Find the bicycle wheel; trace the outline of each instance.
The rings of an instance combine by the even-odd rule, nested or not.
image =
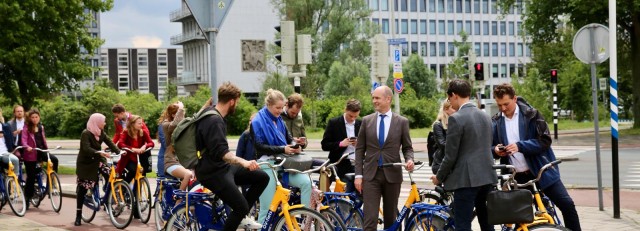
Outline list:
[[[422,196],[422,202],[427,204],[446,205],[443,200],[439,195],[429,192],[428,193],[424,193],[420,196]]]
[[[5,187],[7,191],[7,195],[9,204],[12,210],[16,216],[21,217],[25,215],[27,202],[24,195],[24,191],[12,177],[6,178],[6,183]]]
[[[158,231],[162,230],[166,223],[166,220],[163,219],[163,215],[165,208],[164,202],[161,201],[161,199],[157,199],[160,197],[156,198],[156,202],[154,204],[154,217],[156,230]]]
[[[440,216],[436,216],[432,215],[433,216],[420,216],[416,217],[415,222],[411,222],[407,230],[414,231],[436,231],[434,230],[441,231],[453,231],[454,227],[450,226],[446,220]]]
[[[95,199],[99,197],[100,196],[96,196],[92,194],[93,195],[85,195],[83,206],[81,213],[82,220],[86,223],[90,223],[94,218],[100,206],[100,202]],[[99,187],[98,183],[93,187],[98,187],[99,189]],[[89,191],[95,193],[93,188]]]
[[[113,194],[105,195],[108,197],[107,204],[107,212],[113,225],[117,228],[122,229],[126,228],[130,223],[133,217],[133,213],[132,209],[133,205],[133,200],[134,196],[128,184],[122,181],[117,181],[119,182],[114,183],[114,188],[110,190],[115,194],[115,199]]]
[[[323,215],[314,210],[304,207],[292,209],[289,212],[291,218],[294,223],[294,228],[296,224],[302,230],[310,230],[327,231],[334,230],[329,221],[324,218]],[[289,230],[286,224],[286,220],[285,216],[281,216],[273,229],[277,231],[282,230]]]
[[[562,226],[550,224],[536,224],[528,227],[528,230],[548,231],[569,231],[571,230]]]
[[[49,185],[49,197],[52,204],[53,210],[58,214],[61,209],[62,200],[61,189],[62,191],[61,186],[59,178],[57,174],[58,173],[52,172],[50,178],[51,176],[51,185]]]
[[[150,188],[147,178],[141,178],[140,183],[136,189],[136,194],[139,192],[136,203],[137,203],[137,213],[139,214],[141,222],[145,224],[149,221],[151,214],[151,209],[152,199],[151,195]]]
[[[361,213],[355,208],[349,202],[341,200],[333,200],[329,202],[330,208],[335,211],[338,216],[340,217],[347,228],[352,228],[363,229],[363,217]]]
[[[346,225],[345,224],[341,218],[335,211],[330,208],[325,208],[320,211],[321,215],[330,222],[334,229],[332,230],[339,231],[346,231],[347,229]]]
[[[179,209],[174,213],[171,216],[167,221],[165,228],[166,231],[178,230],[183,231],[196,231],[201,229],[200,225],[196,217],[192,212],[186,213],[186,207],[183,207]]]

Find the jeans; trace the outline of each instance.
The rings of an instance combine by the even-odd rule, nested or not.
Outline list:
[[[213,190],[232,211],[225,223],[224,230],[236,230],[244,217],[249,213],[250,209],[264,190],[269,181],[269,176],[262,170],[251,171],[245,168],[235,165],[231,165],[228,171],[219,175],[217,174],[210,179],[201,181],[201,184],[207,188]],[[244,194],[239,191],[237,185],[249,185],[248,190]]]
[[[269,174],[269,181],[267,187],[259,197],[260,205],[260,209],[258,222],[262,224],[265,218],[267,214],[276,189],[276,180],[278,180],[277,176],[274,176],[272,171],[270,167],[266,166],[260,166],[268,176]],[[289,173],[289,184],[296,187],[300,188],[301,194],[301,203],[305,205],[310,205],[310,200],[312,187],[311,186],[311,181],[307,174],[299,174]],[[269,162],[274,163],[271,159]]]
[[[471,223],[473,219],[473,209],[475,205],[478,221],[482,231],[494,230],[493,225],[488,224],[488,217],[486,205],[486,199],[487,195],[492,189],[492,185],[486,185],[475,187],[465,188],[461,188],[454,190],[454,202],[452,206],[455,214],[454,219],[456,227],[455,231],[464,231],[471,230]]]
[[[157,176],[160,177],[165,177],[165,170],[164,172],[165,167],[164,163],[165,149],[162,145],[158,153],[157,166]]]
[[[3,156],[0,158],[3,163],[8,167],[8,164],[10,160],[13,165],[14,171],[17,175],[19,165],[19,161],[18,157],[12,154],[5,154],[7,155]]]

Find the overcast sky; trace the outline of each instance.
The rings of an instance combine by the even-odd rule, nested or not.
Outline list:
[[[105,42],[102,48],[142,48],[177,47],[170,44],[170,37],[181,33],[181,23],[170,22],[170,13],[175,10],[181,7],[181,0],[114,0],[114,7],[109,11],[101,14],[101,35]]]

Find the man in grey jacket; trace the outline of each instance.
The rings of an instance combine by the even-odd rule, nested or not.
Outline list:
[[[493,161],[491,150],[492,124],[488,115],[476,107],[469,99],[471,87],[467,81],[456,79],[449,83],[447,92],[448,98],[453,108],[459,110],[449,118],[444,158],[436,175],[431,177],[434,184],[444,183],[444,188],[449,191],[454,191],[454,199],[453,208],[455,215],[456,230],[471,230],[471,222],[473,218],[473,209],[475,204],[478,220],[483,231],[493,230],[493,226],[487,223],[486,196],[492,190],[492,186],[498,182],[496,172],[492,169]]]

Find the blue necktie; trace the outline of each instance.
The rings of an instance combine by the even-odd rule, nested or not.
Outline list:
[[[379,132],[378,133],[379,145],[382,150],[385,140],[385,126],[384,119],[386,115],[384,114],[380,114]],[[382,154],[381,152],[378,161],[378,166],[382,166],[383,162]]]

